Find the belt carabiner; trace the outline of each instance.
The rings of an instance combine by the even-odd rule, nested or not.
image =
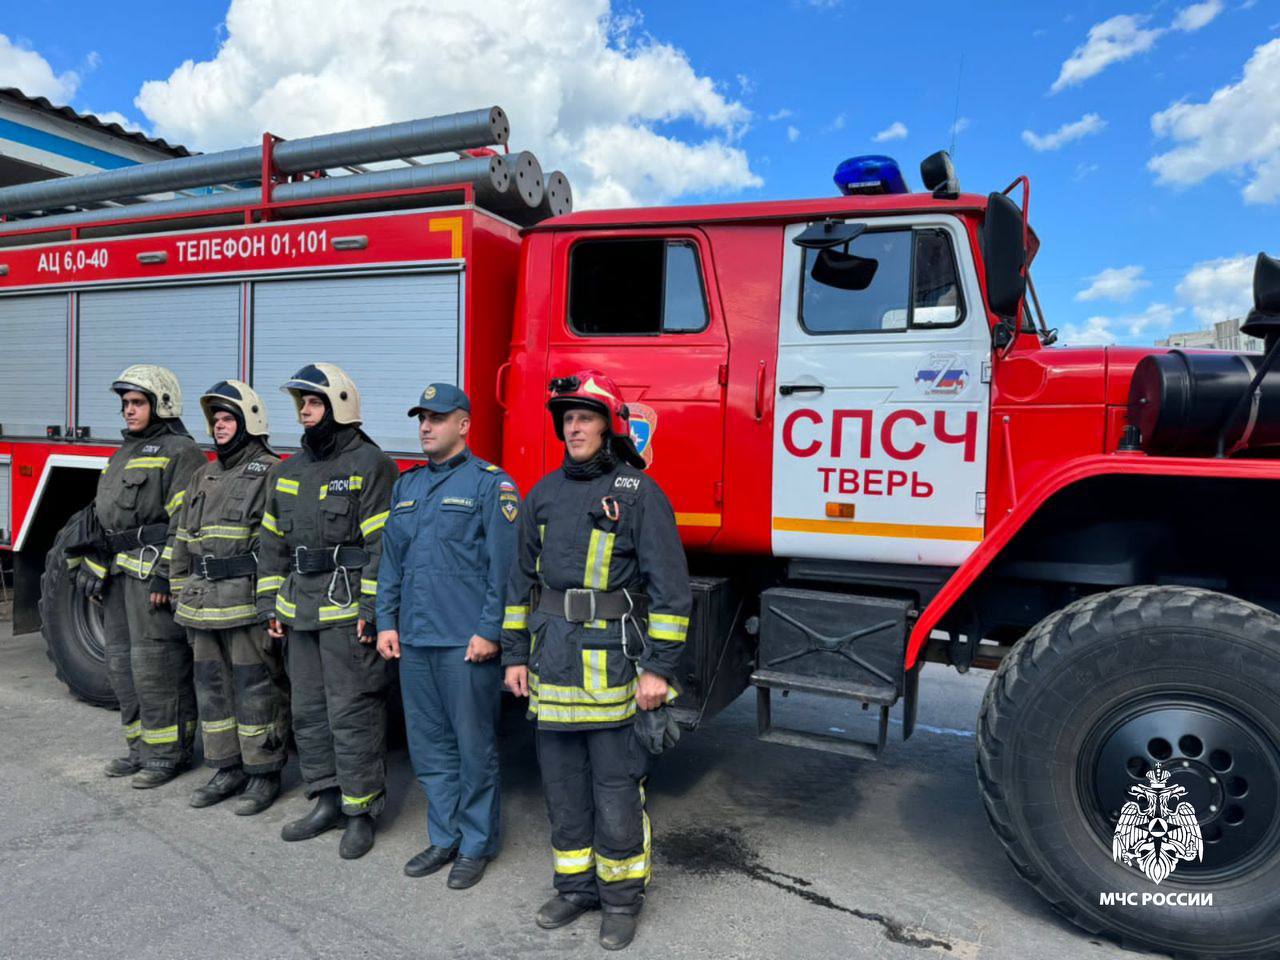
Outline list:
[[[331,604],[342,607],[347,607],[355,602],[355,596],[352,591],[349,572],[346,567],[338,564],[338,557],[341,545],[333,547],[333,560],[335,567],[327,591],[327,597]],[[341,574],[346,600],[339,602],[333,595],[338,582],[339,573]]]

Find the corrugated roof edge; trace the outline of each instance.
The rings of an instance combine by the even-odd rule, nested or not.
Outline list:
[[[13,87],[0,87],[0,96],[16,101],[23,105],[73,122],[80,123],[118,138],[151,147],[176,157],[192,156],[192,152],[182,145],[169,144],[165,139],[148,137],[143,133],[127,130],[117,123],[106,123],[96,116],[88,113],[79,113],[68,106],[56,106],[45,97],[32,97]]]

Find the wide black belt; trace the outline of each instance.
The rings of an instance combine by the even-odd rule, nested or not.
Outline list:
[[[112,552],[128,551],[145,546],[159,546],[166,543],[168,536],[168,525],[164,523],[145,525],[130,531],[109,533],[105,535],[105,541]]]
[[[194,573],[209,581],[218,581],[251,575],[256,572],[257,560],[253,554],[241,554],[224,558],[217,558],[209,556],[202,556],[194,560],[193,565]]]
[[[626,616],[644,616],[648,611],[648,596],[621,590],[603,591],[586,588],[573,588],[563,591],[542,587],[538,611],[560,617],[570,622],[583,623],[595,620],[618,620]]]
[[[292,557],[291,566],[294,571],[303,574],[332,572],[340,568],[361,568],[370,562],[370,554],[362,548],[345,546],[335,547],[308,548],[300,546],[295,549]]]

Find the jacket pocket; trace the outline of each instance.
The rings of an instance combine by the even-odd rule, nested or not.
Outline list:
[[[357,515],[350,498],[339,496],[331,496],[321,501],[319,509],[319,530],[321,538],[327,545],[345,544],[353,539],[354,523]]]
[[[142,489],[148,478],[147,470],[125,470],[122,476],[123,486],[117,497],[117,505],[122,508],[128,510],[136,509]]]

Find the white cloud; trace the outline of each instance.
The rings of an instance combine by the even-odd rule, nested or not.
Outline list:
[[[1153,330],[1162,330],[1170,327],[1174,318],[1183,312],[1183,308],[1160,303],[1153,303],[1140,313],[1116,317],[1100,316],[1089,317],[1083,325],[1067,324],[1061,330],[1059,340],[1064,345],[1108,345],[1124,340],[1132,341],[1140,338],[1150,338]]]
[[[86,107],[83,112],[90,113],[96,116],[104,123],[116,123],[127,130],[136,132],[141,130],[141,126],[138,122],[127,117],[117,111],[96,111]]]
[[[762,185],[737,141],[752,115],[744,105],[723,93],[712,78],[698,72],[682,49],[649,36],[634,37],[635,17],[612,17],[608,0],[528,0],[516,9],[500,0],[232,0],[225,22],[225,38],[213,59],[183,62],[167,79],[144,82],[135,102],[159,135],[206,151],[255,143],[265,129],[288,138],[501,104],[512,118],[512,146],[537,152],[545,167],[566,170],[582,207],[664,202],[694,191],[738,190]],[[686,139],[662,127],[675,120],[705,130]]]
[[[68,103],[78,89],[80,77],[74,70],[56,74],[46,59],[37,52],[17,42],[12,41],[4,34],[0,33],[0,87],[16,87],[28,95],[48,98],[56,104],[61,105]]]
[[[1051,94],[1079,84],[1101,72],[1113,63],[1124,61],[1151,49],[1163,30],[1157,28],[1145,29],[1143,25],[1147,18],[1133,15],[1116,15],[1091,27],[1086,42],[1075,49],[1070,57],[1063,63],[1058,77],[1051,87]]]
[[[800,139],[801,133],[799,129],[793,125],[788,125],[786,132],[788,141],[794,143]]]
[[[771,122],[775,122],[784,119],[790,118],[793,114],[792,110],[784,107],[768,115],[767,119]]]
[[[971,126],[971,120],[967,117],[962,116],[957,118],[950,128],[950,131],[953,136],[957,136],[966,130]]]
[[[1108,123],[1098,115],[1092,113],[1084,115],[1080,120],[1063,125],[1054,132],[1041,135],[1028,130],[1022,132],[1022,140],[1035,151],[1040,152],[1058,150],[1066,144],[1084,137],[1102,132]]]
[[[1075,295],[1075,300],[1082,302],[1102,299],[1117,301],[1127,301],[1140,289],[1150,286],[1150,282],[1142,279],[1143,267],[1134,265],[1117,268],[1107,268],[1089,278],[1090,284]]]
[[[873,136],[873,141],[878,143],[904,139],[908,136],[908,129],[901,121],[895,121],[890,126],[885,129],[880,131]]]
[[[1224,0],[1204,0],[1204,2],[1195,3],[1179,10],[1172,24],[1173,29],[1187,32],[1191,32],[1201,29],[1217,17],[1223,10],[1225,6]]]
[[[1205,326],[1225,319],[1244,316],[1252,305],[1252,282],[1255,256],[1241,255],[1233,257],[1221,258],[1196,263],[1176,286],[1176,292],[1180,300],[1192,309],[1196,317]]]
[[[1081,181],[1099,170],[1100,166],[1096,163],[1082,161],[1077,164],[1075,171],[1073,175],[1073,180],[1077,182]]]
[[[1270,203],[1280,198],[1280,38],[1256,48],[1245,66],[1241,81],[1217,89],[1205,103],[1179,102],[1151,117],[1152,130],[1159,136],[1169,137],[1180,145],[1154,157],[1147,163],[1159,183],[1183,186],[1196,184],[1220,172],[1243,173],[1249,179],[1241,193],[1247,203]]]
[[[824,132],[836,132],[844,129],[847,122],[847,117],[845,113],[839,113],[824,130]]]

